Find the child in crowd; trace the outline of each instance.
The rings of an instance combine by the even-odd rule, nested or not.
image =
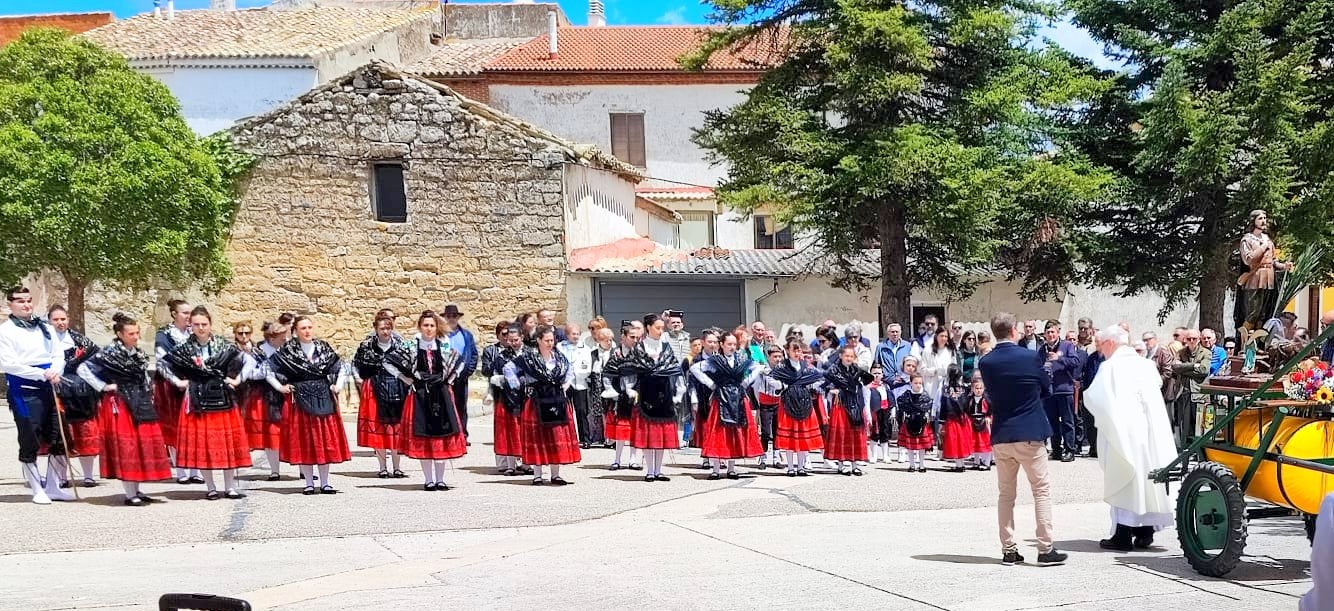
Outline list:
[[[980,373],[973,376],[970,391],[964,402],[963,409],[970,421],[973,438],[972,450],[975,470],[989,471],[992,463],[992,452],[990,428],[991,424],[990,408],[985,393],[985,387]]]
[[[941,458],[954,463],[948,470],[952,472],[965,472],[964,461],[972,455],[973,437],[972,425],[962,406],[963,397],[962,376],[959,368],[955,365],[950,365],[948,373],[948,385],[943,391],[939,416],[942,424]]]
[[[893,398],[892,403],[897,407],[899,399],[911,389],[910,379],[917,374],[918,362],[917,356],[906,356],[900,368],[901,372],[892,379],[887,381],[890,387]],[[890,438],[896,440],[902,429],[903,414],[901,410],[895,409],[893,428]],[[901,463],[907,461],[906,449],[899,445],[898,454],[895,461]]]
[[[865,401],[871,413],[868,447],[869,462],[888,462],[890,458],[890,444],[892,438],[894,402],[895,398],[892,390],[883,382],[883,367],[876,363],[871,366],[870,373],[873,380],[864,387]]]
[[[924,459],[926,450],[932,447],[934,438],[930,421],[933,401],[926,389],[921,375],[914,374],[909,379],[910,389],[899,397],[897,404],[900,416],[900,424],[898,440],[900,449],[908,451],[909,472],[925,473]]]

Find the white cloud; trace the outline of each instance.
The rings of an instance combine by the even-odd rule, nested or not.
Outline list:
[[[684,25],[688,23],[686,16],[687,8],[684,6],[677,6],[664,13],[655,20],[655,23],[667,25]]]

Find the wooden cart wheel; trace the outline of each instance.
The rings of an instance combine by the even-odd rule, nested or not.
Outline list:
[[[1215,462],[1202,462],[1184,478],[1178,498],[1176,519],[1178,538],[1185,556],[1192,567],[1203,576],[1220,577],[1231,571],[1239,563],[1247,538],[1244,494],[1238,481],[1228,468]]]
[[[1304,514],[1302,516],[1306,534],[1310,543],[1313,545],[1315,533],[1316,535],[1317,520],[1318,516],[1315,514]]]

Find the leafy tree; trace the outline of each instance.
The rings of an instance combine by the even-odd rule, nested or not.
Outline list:
[[[123,58],[58,30],[32,30],[0,50],[0,279],[9,284],[30,273],[49,268],[60,273],[68,283],[70,316],[74,324],[82,328],[85,290],[94,282],[138,288],[156,282],[225,281],[230,272],[223,251],[234,210],[233,193],[212,157],[182,120],[178,103],[163,85],[132,70]]]
[[[1323,245],[1328,257],[1318,269],[1327,274],[1334,264],[1334,174],[1334,0],[1067,0],[1077,22],[1106,44],[1109,54],[1126,62],[1126,69],[1081,123],[1074,139],[1092,160],[1125,176],[1125,195],[1093,210],[1089,224],[1102,230],[1085,234],[1082,248],[1092,281],[1105,285],[1123,284],[1125,295],[1152,289],[1168,298],[1164,310],[1199,296],[1201,324],[1222,329],[1224,298],[1237,276],[1228,266],[1251,209],[1267,209],[1279,243],[1289,258],[1309,244]]]
[[[1076,269],[1072,241],[1062,239],[1064,221],[1085,205],[1104,196],[1111,178],[1060,146],[1064,134],[1053,129],[1057,120],[1075,112],[1075,102],[1099,95],[1103,85],[1061,49],[1032,47],[1036,29],[1052,15],[1051,6],[1037,0],[943,0],[906,3],[896,0],[712,0],[714,22],[730,26],[710,35],[698,53],[684,60],[687,67],[699,67],[713,54],[748,48],[752,53],[770,50],[776,63],[737,107],[709,113],[694,139],[729,168],[717,191],[723,204],[748,212],[767,205],[811,240],[835,271],[835,286],[864,289],[870,281],[853,271],[866,246],[878,247],[882,285],[880,300],[882,321],[909,321],[912,289],[931,286],[954,298],[966,297],[975,285],[975,272],[1006,271],[1023,282],[1024,296],[1031,299],[1059,295]]]

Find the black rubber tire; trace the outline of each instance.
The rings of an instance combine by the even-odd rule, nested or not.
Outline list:
[[[1222,577],[1235,568],[1242,558],[1247,536],[1247,525],[1245,517],[1245,498],[1239,482],[1228,468],[1216,462],[1201,462],[1183,479],[1177,502],[1177,533],[1184,555],[1192,567],[1200,574],[1212,577]],[[1195,533],[1194,502],[1200,490],[1206,486],[1223,493],[1226,512],[1227,541],[1221,550],[1203,550]]]
[[[1314,514],[1302,514],[1303,521],[1306,534],[1310,543],[1313,544],[1315,535],[1316,535],[1317,521],[1318,516]]]

